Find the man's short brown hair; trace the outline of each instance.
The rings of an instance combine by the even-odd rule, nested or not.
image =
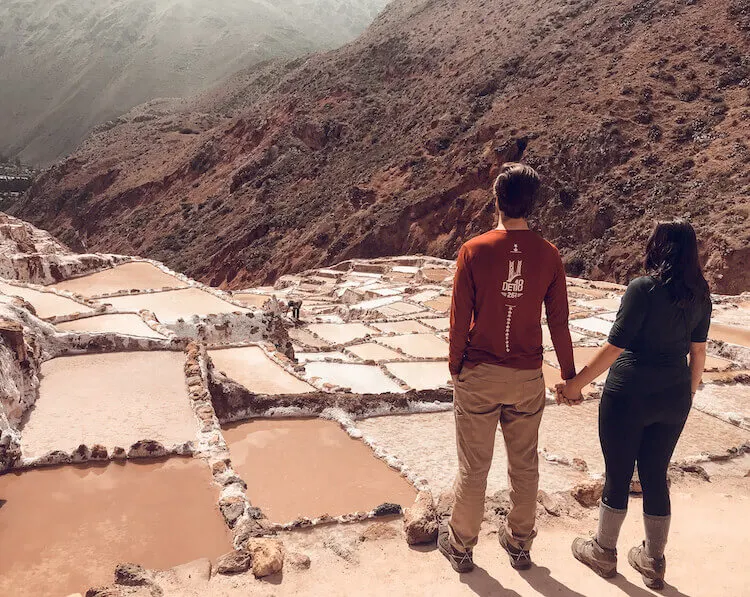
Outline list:
[[[526,218],[530,216],[539,193],[540,185],[540,177],[534,169],[524,164],[512,162],[504,163],[500,173],[495,181],[493,189],[498,207],[507,218]]]

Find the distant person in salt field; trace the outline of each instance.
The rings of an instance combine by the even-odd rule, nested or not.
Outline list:
[[[529,229],[527,221],[539,194],[540,178],[531,167],[516,163],[506,163],[493,186],[500,215],[497,228],[470,240],[462,246],[458,256],[451,312],[449,365],[454,387],[454,406],[459,467],[455,485],[455,504],[448,524],[440,527],[438,546],[457,572],[468,572],[474,568],[472,551],[477,542],[483,516],[488,472],[491,466],[498,422],[501,427],[506,445],[511,507],[506,524],[500,532],[500,544],[508,552],[513,568],[524,569],[532,566],[529,551],[536,535],[535,520],[538,485],[538,432],[545,404],[545,384],[542,373],[542,304],[546,309],[547,321],[564,380],[575,377],[574,357],[568,323],[569,311],[564,268],[557,248]]]
[[[694,395],[701,381],[706,359],[706,343],[712,308],[708,286],[700,266],[695,230],[688,222],[680,220],[657,224],[647,244],[645,266],[648,275],[634,280],[628,286],[607,343],[578,375],[557,389],[564,397],[575,398],[586,385],[610,368],[600,404],[599,435],[605,460],[606,476],[600,511],[598,531],[593,540],[575,539],[572,548],[574,556],[606,579],[617,574],[617,540],[627,509],[630,484],[636,462],[643,493],[645,543],[629,551],[628,561],[642,576],[647,587],[663,589],[666,563],[664,555],[670,523],[670,500],[667,478],[668,465],[689,413]]]

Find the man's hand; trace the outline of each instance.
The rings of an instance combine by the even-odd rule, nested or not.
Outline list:
[[[459,377],[458,374],[452,374],[451,377],[451,386],[452,384],[454,388],[455,387],[457,386],[458,378]]]
[[[556,401],[558,405],[563,404],[570,406],[574,406],[582,404],[583,400],[583,396],[581,390],[576,388],[574,380],[569,380],[565,382],[557,384],[555,388],[556,390]]]

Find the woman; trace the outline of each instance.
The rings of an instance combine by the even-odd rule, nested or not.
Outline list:
[[[558,388],[567,402],[576,403],[584,387],[610,368],[600,404],[599,433],[605,461],[606,472],[597,536],[592,540],[576,539],[572,546],[574,556],[606,579],[617,574],[617,539],[626,514],[630,484],[636,462],[643,491],[644,522],[646,541],[629,552],[628,562],[640,573],[646,586],[655,589],[663,588],[665,569],[664,553],[670,522],[670,501],[667,480],[667,468],[685,423],[704,370],[711,309],[709,288],[700,266],[695,231],[687,221],[659,222],[648,242],[645,263],[649,275],[633,280],[627,288],[608,341],[579,374]]]

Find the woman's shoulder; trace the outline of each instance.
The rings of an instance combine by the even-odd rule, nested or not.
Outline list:
[[[659,285],[658,281],[653,276],[647,275],[645,276],[637,277],[630,281],[628,285],[628,291],[649,292]]]

